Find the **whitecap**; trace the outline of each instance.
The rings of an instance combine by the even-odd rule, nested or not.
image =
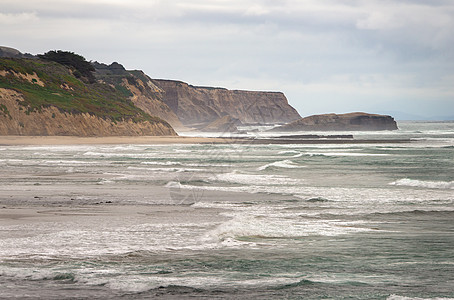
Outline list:
[[[306,152],[305,155],[312,156],[320,156],[337,157],[341,156],[358,157],[377,156],[388,156],[391,154],[379,154],[363,153],[343,152]]]
[[[454,189],[454,181],[446,182],[448,181],[428,181],[416,180],[407,178],[403,178],[393,182],[389,183],[391,185],[399,186],[418,187],[432,189]]]
[[[432,298],[427,298],[413,297],[409,297],[392,294],[385,300],[454,300],[454,298],[444,298],[440,297]]]
[[[181,164],[179,162],[169,161],[149,161],[145,162],[141,162],[140,164],[149,165],[177,165]]]
[[[156,157],[156,153],[122,153],[102,152],[98,152],[88,151],[82,154],[85,156],[99,157],[112,158],[120,158],[124,157],[129,158],[152,158]]]
[[[297,154],[301,152],[294,150],[286,150],[278,152],[278,154]]]
[[[217,174],[208,179],[211,179],[209,180],[228,182],[232,183],[236,183],[256,186],[257,185],[294,185],[302,182],[301,180],[293,179],[285,176],[277,175],[250,174],[245,174],[239,173],[236,171],[232,171],[234,172]]]
[[[232,219],[221,224],[207,234],[207,237],[217,238],[220,242],[229,239],[236,239],[246,237],[269,238],[293,238],[307,236],[335,236],[358,232],[370,231],[373,230],[364,226],[364,221],[319,220],[305,220],[297,221],[294,219],[270,217],[258,216],[253,216],[246,214],[240,214]]]
[[[283,161],[278,161],[261,166],[257,168],[257,170],[262,171],[270,167],[287,168],[303,168],[304,166],[299,165],[290,160],[281,160]]]

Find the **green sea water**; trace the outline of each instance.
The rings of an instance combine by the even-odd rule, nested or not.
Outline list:
[[[0,298],[107,298],[136,299],[160,297],[166,299],[199,298],[218,299],[442,299],[454,297],[454,123],[400,123],[398,132],[355,132],[355,139],[411,138],[410,143],[317,145],[150,145],[42,146],[0,146]],[[32,206],[50,218],[42,220],[21,219],[5,222],[4,211]],[[116,214],[104,213],[112,208]]]

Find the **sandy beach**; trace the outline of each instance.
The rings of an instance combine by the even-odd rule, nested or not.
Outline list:
[[[123,136],[101,137],[88,137],[66,136],[0,136],[0,145],[81,145],[104,144],[192,144],[215,143],[226,143],[230,140],[219,138],[189,137],[175,136]]]
[[[247,138],[228,138],[196,137],[174,136],[122,136],[100,137],[55,136],[0,136],[0,145],[6,146],[27,145],[103,145],[126,144],[220,144],[244,143],[251,144],[362,144],[391,143],[405,143],[411,141],[408,139],[346,139],[330,138],[328,135],[327,138],[297,139],[290,138],[286,139],[280,138],[251,139]]]

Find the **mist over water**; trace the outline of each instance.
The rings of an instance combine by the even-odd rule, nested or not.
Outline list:
[[[76,297],[181,298],[187,297],[226,298],[249,298],[430,299],[454,297],[454,157],[454,123],[401,123],[399,132],[355,132],[356,139],[411,138],[414,142],[397,144],[285,145],[108,145],[86,146],[0,146],[0,273],[1,297],[39,297],[53,299]],[[9,211],[21,208],[33,208],[39,211],[39,217],[19,216],[4,222]]]

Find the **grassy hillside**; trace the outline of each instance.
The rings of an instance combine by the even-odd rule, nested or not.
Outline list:
[[[156,117],[151,116],[134,105],[128,98],[129,92],[122,87],[96,82],[90,83],[80,77],[76,78],[77,73],[75,69],[55,62],[39,59],[26,59],[0,58],[0,71],[5,76],[0,76],[0,88],[11,89],[24,94],[24,100],[19,103],[27,113],[40,112],[43,108],[53,106],[64,112],[75,114],[86,113],[105,119],[109,119],[113,121],[130,120],[135,122],[148,121],[152,123],[162,123],[170,127],[168,123]]]

